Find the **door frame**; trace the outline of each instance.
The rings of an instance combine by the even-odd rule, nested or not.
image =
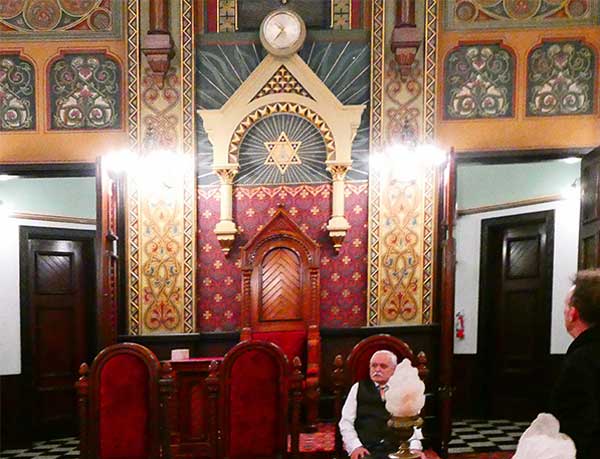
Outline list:
[[[66,240],[83,241],[85,249],[91,255],[88,280],[90,287],[90,291],[88,295],[90,300],[87,304],[86,319],[86,331],[88,350],[87,360],[94,356],[96,339],[95,295],[96,289],[96,275],[95,230],[76,229],[68,228],[19,225],[19,255],[20,303],[21,380],[26,393],[29,393],[30,397],[22,397],[26,418],[22,421],[28,424],[32,422],[30,416],[33,412],[33,359],[32,348],[33,338],[31,331],[30,287],[29,283],[28,240],[33,239],[58,240]],[[34,426],[29,425],[30,431]]]
[[[547,330],[547,339],[543,344],[547,351],[547,357],[550,357],[553,275],[555,220],[555,209],[515,214],[489,218],[481,220],[481,234],[479,280],[478,311],[477,363],[480,385],[478,409],[478,415],[485,418],[490,416],[491,406],[490,381],[486,373],[489,363],[494,357],[496,351],[493,347],[490,340],[492,323],[492,312],[490,306],[489,270],[491,237],[493,233],[518,224],[524,225],[544,222],[546,226],[546,269],[543,275],[544,281],[544,302],[546,306],[547,314],[541,318],[542,324]]]

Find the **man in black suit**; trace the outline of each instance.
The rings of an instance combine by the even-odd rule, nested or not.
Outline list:
[[[577,459],[600,459],[600,270],[591,270],[578,273],[565,301],[564,316],[566,330],[574,339],[567,351],[560,376],[554,390],[550,412],[559,419],[561,431],[572,438],[577,449]]]

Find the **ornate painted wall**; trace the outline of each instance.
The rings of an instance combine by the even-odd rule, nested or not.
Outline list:
[[[438,45],[438,66],[442,71],[439,76],[438,114],[437,129],[439,142],[460,152],[493,150],[595,147],[600,143],[598,104],[597,54],[600,47],[600,4],[595,0],[576,0],[564,1],[536,0],[513,2],[466,0],[452,0],[445,3]]]
[[[0,66],[0,117],[0,163],[93,162],[97,157],[125,146],[125,109],[127,102],[125,91],[125,58],[126,52],[124,22],[127,2],[115,0],[80,1],[76,0],[34,0],[26,2],[22,1],[0,2],[0,53],[2,60]]]

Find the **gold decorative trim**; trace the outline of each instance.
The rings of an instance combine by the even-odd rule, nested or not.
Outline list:
[[[331,4],[330,9],[331,10],[330,27],[335,30],[352,30],[352,4],[351,0],[331,0]]]
[[[526,206],[541,204],[563,200],[563,196],[559,194],[555,194],[528,199],[492,205],[461,209],[457,210],[457,216],[459,217],[483,213],[503,210]]]
[[[423,303],[423,323],[427,324],[432,323],[433,319],[432,309],[434,301],[434,268],[437,219],[435,210],[437,206],[437,197],[436,186],[437,176],[434,166],[427,170],[424,182],[424,222],[423,245]],[[436,105],[437,55],[438,0],[426,0],[425,21],[424,81],[424,142],[435,142]]]
[[[271,94],[291,93],[306,97],[314,100],[314,99],[283,64],[271,77],[269,80],[254,97],[252,100],[253,101]]]
[[[234,132],[229,145],[229,157],[231,163],[238,163],[239,148],[246,132],[259,120],[278,113],[288,113],[300,116],[308,121],[316,127],[321,132],[326,149],[328,162],[334,160],[336,151],[334,138],[331,130],[319,114],[307,107],[297,103],[281,102],[261,106],[245,117],[240,123]]]
[[[424,64],[425,87],[424,120],[424,141],[430,142],[435,140],[435,124],[437,68],[437,44],[438,0],[426,0],[425,21],[425,41]]]
[[[237,23],[238,15],[237,0],[218,0],[218,13],[217,32],[233,32],[237,31],[238,27],[238,21]]]
[[[384,71],[385,13],[385,0],[372,0],[371,48],[371,92],[370,115],[370,155],[382,148],[383,144],[383,108],[384,86]],[[379,325],[379,257],[380,243],[379,239],[380,229],[380,178],[378,173],[369,167],[369,193],[368,272],[367,309],[367,326]]]
[[[194,101],[194,80],[195,60],[194,45],[193,0],[181,0],[181,60],[182,94],[183,154],[191,158],[191,164],[195,164],[195,124]],[[184,333],[193,333],[195,329],[195,309],[196,296],[195,292],[196,240],[196,183],[195,168],[191,167],[186,173],[184,179],[183,203],[184,239],[184,261],[183,265],[184,287]]]
[[[133,179],[129,179],[127,185],[127,219],[126,224],[127,242],[127,265],[128,281],[127,308],[129,312],[128,323],[129,334],[136,335],[140,333],[140,260],[139,243],[140,197],[137,184]],[[140,136],[140,112],[139,105],[140,83],[140,39],[139,35],[140,23],[140,7],[139,0],[128,0],[127,7],[127,57],[128,115],[128,131],[129,147],[132,152],[138,152]]]
[[[35,220],[39,221],[56,222],[74,224],[96,225],[97,220],[93,218],[88,218],[53,215],[41,214],[22,212],[14,212],[10,213],[9,217],[17,219]]]

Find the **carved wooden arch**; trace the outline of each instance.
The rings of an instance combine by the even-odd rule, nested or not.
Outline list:
[[[252,332],[298,330],[302,329],[307,330],[309,341],[312,333],[319,333],[320,314],[319,310],[320,286],[319,273],[320,251],[319,245],[303,232],[286,211],[280,207],[263,229],[252,238],[242,249],[241,259],[242,263],[242,304],[241,317],[242,339],[249,339]],[[291,272],[288,279],[280,277],[286,273],[273,272],[279,282],[287,282],[286,287],[296,287],[285,299],[296,299],[300,302],[294,305],[295,309],[287,312],[278,310],[261,311],[267,300],[271,309],[279,304],[265,297],[266,279],[261,278],[266,268],[270,271],[276,267],[268,263],[276,263],[279,256],[281,262],[293,271],[295,259],[297,271],[295,278]],[[268,288],[276,288],[271,283]],[[281,306],[281,296],[278,300]],[[269,291],[274,294],[279,292]]]

